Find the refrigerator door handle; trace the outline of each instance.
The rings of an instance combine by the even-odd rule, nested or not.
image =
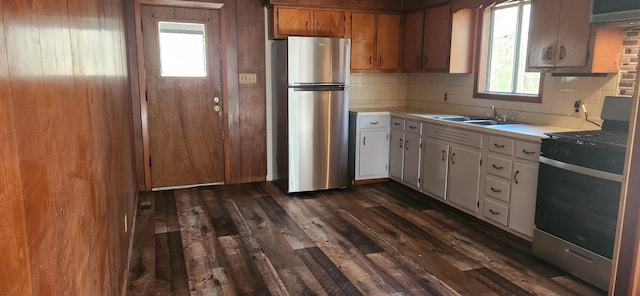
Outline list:
[[[346,87],[345,85],[327,84],[307,84],[303,85],[295,85],[292,87],[293,91],[344,91]]]

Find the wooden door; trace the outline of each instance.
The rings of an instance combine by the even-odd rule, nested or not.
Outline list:
[[[201,184],[223,183],[224,179],[223,122],[222,103],[222,78],[220,14],[219,10],[179,8],[155,6],[142,6],[143,37],[148,116],[151,176],[152,188],[157,188]],[[171,47],[175,44],[194,44],[190,52],[184,47]],[[171,52],[177,53],[177,59],[164,58]],[[193,62],[195,56],[202,58],[199,62]]]
[[[433,72],[448,72],[450,52],[451,28],[451,16],[450,5],[444,5],[431,8],[425,9],[425,21],[423,42],[423,69]]]
[[[278,7],[276,10],[277,34],[279,38],[285,38],[290,35],[295,36],[313,36],[312,15],[312,11],[309,9],[302,9],[294,8]]]
[[[411,72],[414,71],[418,71],[422,69],[422,54],[423,38],[424,16],[424,10],[412,12],[404,15],[403,32],[403,43],[402,66],[403,70]]]
[[[563,0],[561,5],[560,12],[555,60],[556,67],[586,67],[588,59],[588,47],[589,49],[591,27],[589,22],[590,8],[590,0]]]
[[[538,68],[546,68],[553,67],[555,63],[554,60],[556,43],[557,39],[558,25],[560,14],[561,1],[555,0],[533,0],[531,6],[531,14],[528,47],[527,67]]]
[[[396,14],[378,14],[377,35],[377,51],[378,61],[377,65],[379,70],[397,70],[399,64],[400,30],[400,15]]]
[[[375,36],[376,14],[372,13],[354,13],[352,15],[352,49],[351,68],[361,70],[373,70],[375,67],[376,52],[375,51]]]
[[[345,27],[345,12],[337,10],[315,10],[313,13],[313,36],[330,37],[344,37],[346,28]]]

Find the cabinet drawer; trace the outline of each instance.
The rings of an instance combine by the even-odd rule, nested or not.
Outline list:
[[[404,130],[405,128],[405,119],[394,117],[392,117],[391,120],[391,127],[395,129]]]
[[[508,212],[508,208],[496,202],[489,199],[484,199],[484,216],[501,224],[506,226],[507,224]]]
[[[529,142],[517,141],[516,144],[515,156],[519,158],[524,159],[535,161],[539,161],[540,149],[540,143],[533,142]]]
[[[506,179],[511,179],[512,165],[512,161],[495,156],[489,155],[487,163],[487,173],[502,177]]]
[[[405,126],[405,130],[410,133],[412,133],[420,135],[422,134],[422,123],[417,121],[407,120],[406,121]]]
[[[510,184],[502,181],[500,181],[487,176],[485,184],[485,194],[508,203],[510,194]]]
[[[493,152],[503,153],[504,154],[509,155],[513,155],[513,153],[514,141],[510,139],[499,137],[494,136],[490,136],[489,139],[489,150]]]
[[[358,128],[361,129],[387,128],[389,127],[389,123],[390,119],[389,116],[358,116]]]

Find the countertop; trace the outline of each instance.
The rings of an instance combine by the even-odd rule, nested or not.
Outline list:
[[[437,111],[433,111],[407,108],[399,108],[351,108],[350,111],[361,115],[389,115],[402,118],[443,125],[492,134],[539,142],[545,133],[550,132],[576,131],[574,129],[556,126],[539,125],[523,123],[514,123],[494,125],[475,125],[475,124],[437,119],[441,116],[452,115],[463,115],[461,114],[445,113]]]

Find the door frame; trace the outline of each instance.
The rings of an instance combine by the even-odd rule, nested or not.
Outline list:
[[[142,141],[142,152],[144,172],[144,187],[145,191],[152,191],[150,157],[150,146],[146,92],[146,78],[144,58],[144,44],[143,39],[141,11],[143,5],[152,6],[165,6],[169,7],[219,10],[220,15],[221,61],[222,104],[223,108],[222,120],[224,167],[224,182],[229,184],[229,170],[228,161],[229,157],[228,126],[228,115],[227,108],[228,104],[227,71],[226,51],[225,14],[224,3],[218,3],[175,0],[134,0],[134,16],[138,81],[138,95],[139,99]]]

